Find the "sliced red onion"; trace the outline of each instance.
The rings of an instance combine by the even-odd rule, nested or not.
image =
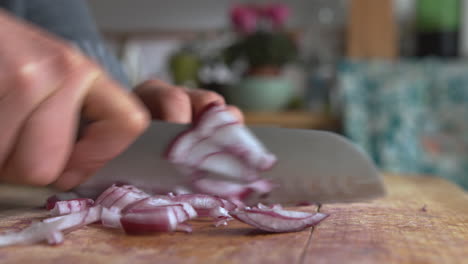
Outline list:
[[[96,203],[101,205],[104,207],[109,208],[113,207],[122,209],[127,206],[145,198],[149,197],[150,195],[139,189],[133,186],[129,185],[117,186],[118,185],[113,185],[105,191],[97,198]]]
[[[123,228],[126,233],[131,234],[141,234],[153,232],[170,232],[175,230],[179,224],[177,212],[173,209],[179,206],[159,206],[154,208],[150,211],[131,212],[124,214],[120,221]]]
[[[257,206],[257,208],[264,210],[280,210],[284,208],[279,204],[275,204],[270,206],[262,204],[263,203],[258,203]]]
[[[251,208],[253,209],[245,209],[241,211],[236,211],[229,213],[236,219],[259,229],[270,232],[291,232],[300,231],[306,228],[317,224],[327,217],[327,214],[319,213],[310,213],[267,208],[269,209]]]
[[[54,206],[50,211],[51,216],[56,216],[63,215],[78,212],[86,209],[92,206],[94,202],[92,199],[83,198],[80,198],[76,199],[60,201],[56,201]]]
[[[241,200],[252,192],[267,193],[274,187],[272,183],[262,179],[245,184],[206,178],[200,178],[194,181],[194,185],[205,192],[228,197],[229,201],[216,196],[204,194],[157,195],[151,196],[132,185],[112,186],[104,191],[94,204],[91,199],[75,199],[63,201],[56,197],[48,199],[48,207],[53,204],[51,213],[60,215],[33,224],[19,232],[0,234],[0,246],[35,243],[46,240],[51,244],[60,244],[64,241],[63,232],[69,232],[91,223],[100,221],[104,227],[121,228],[127,233],[134,234],[174,231],[192,232],[192,227],[185,222],[198,216],[209,216],[216,219],[215,226],[226,225],[234,217],[243,222],[265,231],[274,232],[288,232],[299,231],[307,227],[317,224],[329,215],[319,213],[310,213],[285,210],[278,204],[269,206],[260,204],[253,208],[243,206]],[[241,204],[244,209],[238,210],[235,203]]]
[[[131,212],[135,210],[144,210],[153,208],[159,206],[163,206],[167,205],[174,204],[174,202],[171,197],[163,195],[154,195],[149,197],[148,197],[135,202],[128,205],[124,208],[122,209],[122,213],[127,213]]]
[[[1,235],[0,236],[0,246],[5,246],[17,244],[28,244],[35,243],[46,240],[51,244],[60,244],[63,240],[63,235],[61,231],[68,232],[83,226],[100,220],[102,206],[95,206],[78,212],[50,218],[44,220],[30,225],[30,226],[18,232],[13,232]]]
[[[62,220],[51,223],[41,222],[37,222],[32,224],[28,227],[18,232],[11,232],[5,233],[0,235],[0,247],[21,244],[31,244],[40,242],[46,240],[53,244],[57,244],[61,242],[59,233],[61,233],[59,227],[63,220]]]
[[[54,208],[56,202],[60,201],[77,199],[79,198],[78,194],[77,194],[74,192],[66,192],[62,193],[59,193],[51,196],[47,199],[46,204],[45,206],[47,210],[50,210]]]
[[[121,211],[119,208],[115,207],[110,207],[112,208],[104,208],[102,209],[101,220],[103,226],[111,228],[120,228],[122,227],[120,221],[120,220],[122,216],[120,212]]]
[[[245,199],[254,192],[260,195],[266,194],[270,192],[275,186],[271,181],[264,179],[260,179],[256,181],[246,184],[236,183],[228,181],[206,178],[196,179],[192,184],[193,188],[197,191],[211,195],[222,197],[232,201],[243,200]]]
[[[219,106],[213,106],[207,110],[205,117],[197,125],[198,130],[202,137],[206,136],[210,137],[211,141],[220,146],[223,146],[232,150],[234,154],[238,155],[244,158],[247,163],[251,166],[257,168],[262,171],[271,168],[276,161],[276,157],[273,154],[269,153],[263,145],[247,128],[237,121],[235,117],[229,112],[225,106],[217,105]]]
[[[177,195],[188,194],[192,194],[192,191],[188,188],[184,186],[176,186],[173,190],[173,194]]]
[[[64,236],[62,232],[58,231],[54,231],[46,237],[47,240],[50,245],[56,245],[60,244],[64,242]]]
[[[258,177],[257,169],[247,166],[243,160],[229,152],[216,146],[207,144],[199,144],[194,148],[189,157],[185,158],[182,162],[178,163],[181,166],[186,166],[191,173],[192,174],[199,171],[208,171],[216,174],[239,179],[251,180]]]
[[[150,212],[156,208],[163,206],[174,206],[174,210],[176,211],[178,221],[181,222],[197,217],[198,215],[196,211],[190,204],[183,202],[177,202],[170,200],[163,200],[159,198],[157,199],[150,199],[153,197],[146,199],[137,202],[127,207],[123,210],[124,214],[131,213],[139,213]]]
[[[179,223],[176,227],[176,231],[179,231],[188,233],[192,233],[193,229],[191,225],[183,223]]]
[[[48,218],[43,220],[44,223],[56,223],[56,229],[63,231],[71,231],[86,225],[99,221],[101,218],[102,207],[99,204],[82,211],[65,215]]]
[[[250,131],[237,121],[235,117],[227,110],[226,106],[217,104],[212,104],[204,111],[192,128],[180,134],[172,143],[165,154],[168,160],[180,166],[185,166],[193,169],[194,172],[199,171],[206,171],[220,174],[226,176],[248,179],[253,177],[257,177],[258,172],[268,169],[273,166],[276,161],[275,157],[265,149],[263,145],[250,133]]]
[[[197,212],[199,216],[210,216],[215,218],[223,216],[224,217],[229,217],[228,211],[234,210],[237,206],[231,202],[220,198],[208,195],[202,194],[188,194],[184,195],[179,195],[172,197],[172,201],[183,202],[190,204]]]
[[[226,226],[228,225],[228,221],[230,221],[234,219],[231,217],[229,218],[227,218],[221,219],[215,222],[214,226],[217,227],[222,226]]]

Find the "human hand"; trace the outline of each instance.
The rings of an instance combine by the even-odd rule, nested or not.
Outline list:
[[[223,104],[225,103],[224,98],[220,95],[214,92],[200,89],[192,89],[171,85],[158,80],[150,80],[141,84],[135,88],[135,92],[145,104],[154,119],[177,123],[189,123],[203,110],[205,106],[215,102]],[[231,113],[239,119],[239,121],[243,122],[243,114],[236,106],[227,106]]]
[[[104,164],[124,150],[148,125],[149,115],[136,98],[124,90],[105,73],[102,69],[61,40],[32,26],[19,21],[0,11],[0,61],[0,180],[4,182],[46,186],[52,184],[62,189],[69,189],[79,184]],[[82,137],[76,142],[76,133],[80,115],[91,122],[84,128]]]

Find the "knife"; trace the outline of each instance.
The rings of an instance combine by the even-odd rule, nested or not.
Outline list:
[[[355,145],[345,138],[337,134],[323,131],[259,126],[248,127],[253,133],[266,147],[270,151],[278,157],[278,163],[270,170],[261,175],[280,185],[263,202],[290,204],[305,202],[327,203],[334,202],[352,202],[376,198],[385,195],[385,190],[381,175],[369,157]],[[140,186],[150,187],[155,186],[162,189],[170,189],[183,183],[188,179],[178,171],[176,167],[164,159],[162,155],[175,136],[187,129],[189,125],[183,125],[157,121],[153,121],[148,130],[140,137],[123,153],[111,161],[87,181],[74,190],[80,194],[91,197],[101,188],[108,186],[115,182],[125,182]]]

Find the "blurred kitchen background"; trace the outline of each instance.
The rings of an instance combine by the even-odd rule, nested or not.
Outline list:
[[[110,47],[120,59],[133,85],[153,77],[189,87],[210,89],[224,95],[228,102],[244,109],[248,124],[269,124],[287,127],[329,130],[343,134],[361,146],[377,163],[383,171],[413,174],[440,175],[468,189],[468,60],[468,0],[311,0],[265,1],[202,0],[194,1],[171,0],[88,0],[92,12]]]

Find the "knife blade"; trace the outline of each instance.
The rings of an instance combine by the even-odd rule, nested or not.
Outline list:
[[[269,171],[261,175],[280,185],[264,201],[273,203],[323,202],[350,202],[376,198],[384,195],[385,191],[381,175],[369,157],[355,145],[342,136],[330,132],[311,130],[253,126],[249,128],[258,139],[273,153],[277,156],[279,162]],[[125,182],[141,186],[166,186],[167,189],[184,183],[186,177],[179,172],[176,167],[164,159],[162,155],[175,136],[188,128],[189,126],[157,121],[153,121],[148,130],[140,137],[123,153],[111,161],[87,181],[74,190],[83,195],[92,196],[94,191],[100,187],[107,186],[115,182]]]

